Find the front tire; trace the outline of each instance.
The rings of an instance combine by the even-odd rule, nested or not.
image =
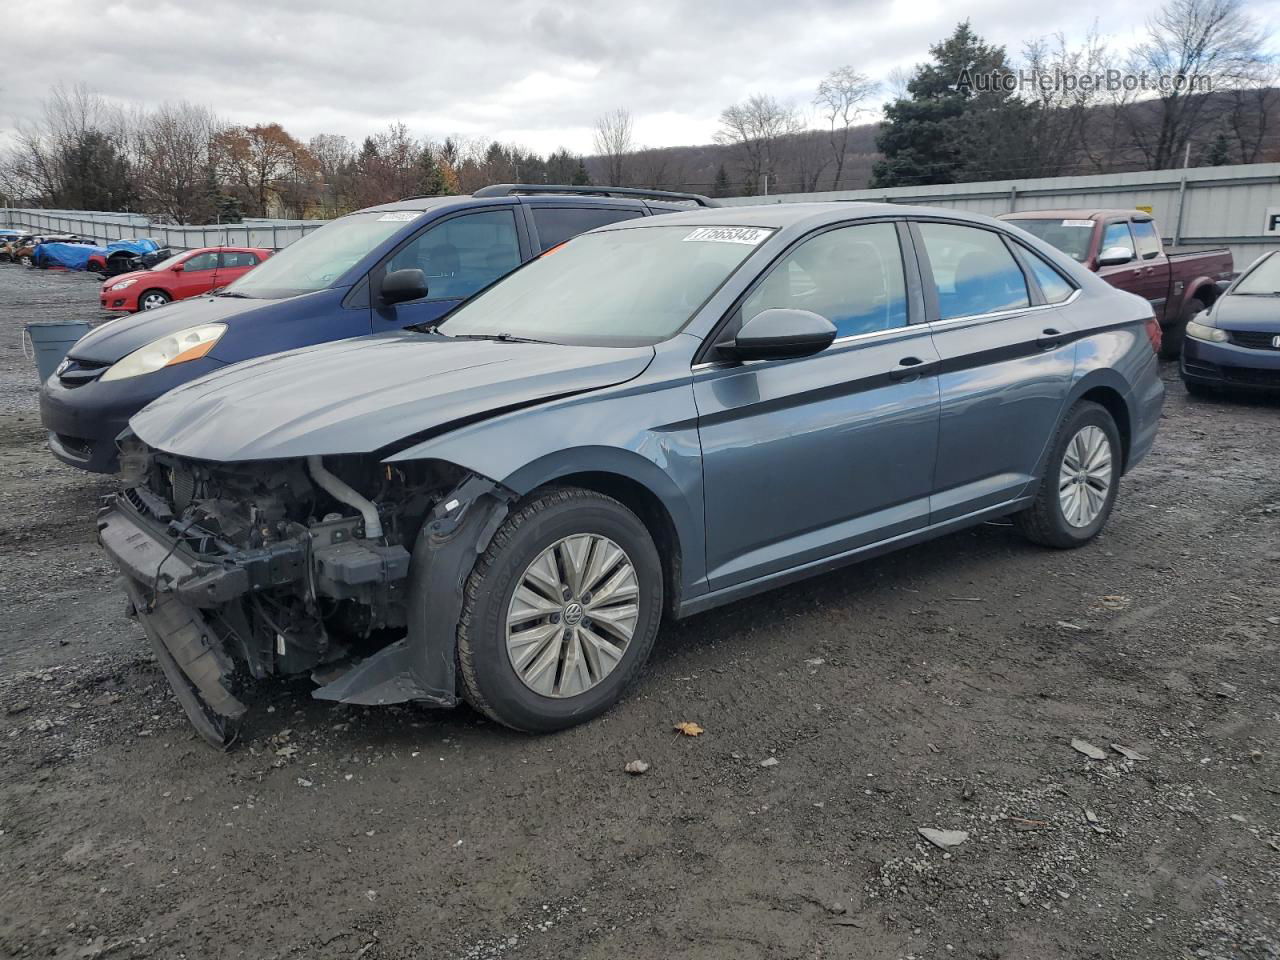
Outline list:
[[[1014,516],[1015,527],[1033,543],[1060,549],[1078,548],[1093,540],[1103,528],[1112,510],[1117,493],[1122,462],[1122,449],[1117,425],[1107,409],[1092,401],[1080,401],[1068,411],[1053,442],[1036,497],[1031,507]]]
[[[147,311],[160,308],[169,303],[172,299],[166,292],[159,290],[148,290],[139,296],[138,301],[138,311]]]
[[[1161,359],[1168,360],[1177,359],[1181,354],[1186,335],[1186,331],[1188,323],[1198,318],[1207,308],[1205,304],[1199,300],[1190,300],[1184,304],[1176,321],[1163,331],[1159,355]]]
[[[1184,379],[1184,385],[1189,395],[1193,397],[1201,399],[1213,397],[1217,395],[1217,390],[1212,386],[1196,381]]]
[[[647,529],[631,510],[609,496],[579,488],[555,488],[536,493],[503,523],[468,579],[458,629],[458,654],[464,697],[476,708],[501,724],[526,732],[552,732],[584,722],[609,709],[638,675],[652,648],[660,624],[663,605],[663,575],[660,557]]]

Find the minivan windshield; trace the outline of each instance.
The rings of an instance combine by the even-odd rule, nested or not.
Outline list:
[[[623,346],[656,344],[680,331],[700,306],[773,231],[765,228],[685,225],[641,227],[583,234],[548,252],[466,302],[436,327],[439,333],[452,337],[507,337],[560,343]]]
[[[1280,295],[1280,256],[1272,254],[1255,267],[1244,277],[1239,281],[1233,293],[1248,295]]]
[[[1094,225],[1093,221],[1088,219],[1027,218],[1005,220],[1025,230],[1042,241],[1060,250],[1077,262],[1083,263],[1087,258]]]
[[[228,286],[226,290],[245,297],[267,299],[280,299],[318,291],[329,286],[378,245],[405,227],[406,223],[423,215],[418,210],[351,214],[335,220],[304,236],[283,249]]]

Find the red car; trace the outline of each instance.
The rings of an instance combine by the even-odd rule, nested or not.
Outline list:
[[[158,308],[172,301],[194,297],[231,283],[271,255],[272,251],[258,248],[224,246],[189,250],[175,255],[146,270],[128,273],[112,277],[103,283],[100,295],[101,308],[108,311],[130,313]]]

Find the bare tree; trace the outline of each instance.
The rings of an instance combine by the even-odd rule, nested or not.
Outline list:
[[[1023,154],[1016,158],[1016,164],[1026,176],[1039,177],[1057,176],[1070,172],[1088,157],[1092,121],[1096,119],[1094,108],[1103,102],[1104,93],[1092,84],[1068,84],[1056,82],[1058,78],[1100,75],[1106,56],[1106,47],[1094,27],[1086,36],[1082,46],[1072,49],[1060,32],[1051,41],[1041,38],[1027,42],[1023,50],[1024,64],[1028,72],[1047,81],[1036,86],[1028,98],[1034,107],[1029,127],[1022,141]]]
[[[312,137],[306,146],[315,163],[319,184],[319,200],[320,212],[323,217],[332,217],[352,209],[354,186],[353,182],[356,153],[355,146],[347,137],[339,134],[321,133]]]
[[[217,183],[213,168],[212,145],[225,126],[209,108],[185,102],[164,104],[153,113],[141,115],[137,120],[134,141],[138,161],[138,179],[140,195],[145,208],[179,224],[209,222],[215,213]]]
[[[628,158],[635,150],[633,139],[633,121],[630,111],[624,108],[617,108],[597,118],[595,126],[594,139],[596,151],[605,161],[607,178],[609,185],[624,186]]]
[[[794,107],[779,102],[770,95],[756,94],[744,101],[726,108],[720,116],[721,127],[714,136],[716,143],[736,147],[744,167],[747,190],[754,194],[763,188],[767,192],[769,178],[776,179],[779,146],[783,138],[800,130],[803,126]]]
[[[1133,70],[1157,78],[1164,78],[1170,87],[1159,94],[1154,111],[1135,109],[1126,112],[1134,141],[1152,169],[1165,169],[1180,163],[1186,145],[1199,134],[1208,133],[1205,112],[1210,100],[1203,93],[1235,89],[1245,82],[1266,59],[1262,51],[1266,36],[1245,9],[1244,0],[1171,0],[1147,22],[1147,39],[1133,51]]]
[[[1259,160],[1280,104],[1280,70],[1274,63],[1258,63],[1232,90],[1224,116],[1225,123],[1230,132],[1238,163],[1253,163]]]
[[[862,104],[879,89],[879,85],[850,66],[843,66],[830,72],[818,86],[814,102],[829,124],[829,141],[835,166],[831,189],[837,190],[845,161],[851,129],[864,111]]]

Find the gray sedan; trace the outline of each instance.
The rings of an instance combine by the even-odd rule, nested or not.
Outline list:
[[[604,712],[641,671],[664,616],[677,618],[991,519],[1008,516],[1035,543],[1076,548],[1096,538],[1113,508],[1122,474],[1150,450],[1162,405],[1152,310],[1013,226],[951,211],[883,205],[809,204],[712,209],[614,225],[576,238],[508,276],[429,327],[308,348],[243,363],[172,391],[135,416],[121,450],[127,489],[99,517],[99,538],[119,568],[159,659],[194,723],[215,744],[229,741],[246,710],[239,690],[249,680],[310,671],[321,699],[370,704],[410,701],[450,706],[464,699],[498,721],[524,731],[553,731]]]

